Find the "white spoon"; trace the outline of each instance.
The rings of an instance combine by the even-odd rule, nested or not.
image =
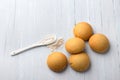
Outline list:
[[[56,36],[54,35],[49,35],[47,36],[42,40],[38,42],[27,47],[16,50],[11,52],[10,55],[12,56],[16,55],[25,51],[33,48],[42,46],[46,46],[55,42],[56,42]]]

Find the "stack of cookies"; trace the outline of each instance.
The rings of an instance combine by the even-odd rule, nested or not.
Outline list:
[[[80,72],[87,71],[85,70],[89,69],[90,64],[90,60],[89,56],[85,50],[85,46],[86,44],[84,43],[88,41],[89,43],[90,48],[94,51],[98,53],[102,53],[101,54],[106,52],[107,51],[108,51],[110,45],[109,42],[108,38],[103,34],[99,33],[94,34],[93,31],[93,29],[89,23],[85,22],[81,22],[77,24],[76,24],[73,30],[73,32],[75,37],[68,39],[65,44],[65,48],[67,52],[71,54],[68,60],[68,62],[66,56],[63,53],[59,52],[54,52],[48,56],[47,63],[49,68],[54,71],[56,72],[60,72],[64,70],[66,68],[67,64],[67,61],[73,70]]]

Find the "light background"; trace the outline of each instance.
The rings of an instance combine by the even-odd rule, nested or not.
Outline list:
[[[120,25],[120,0],[0,0],[0,80],[120,80]],[[12,51],[19,48],[24,47],[30,44],[40,40],[42,37],[48,34],[56,34],[58,38],[59,37],[63,37],[65,41],[66,40],[71,37],[73,37],[73,35],[72,30],[75,23],[82,22],[80,21],[85,21],[90,23],[91,24],[93,28],[95,33],[102,33],[106,35],[109,39],[110,41],[111,47],[108,53],[104,55],[98,54],[92,51],[86,43],[87,47],[86,45],[87,52],[90,57],[91,61],[91,67],[88,71],[83,73],[79,73],[74,71],[68,66],[66,70],[64,72],[60,73],[55,73],[48,69],[46,62],[47,57],[50,53],[50,50],[44,47],[41,47],[25,52],[22,54],[12,57],[8,54]],[[65,50],[64,48],[60,49],[57,50],[62,52],[68,57],[69,55]]]

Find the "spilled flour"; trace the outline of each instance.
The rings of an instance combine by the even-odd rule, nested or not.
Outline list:
[[[52,52],[61,47],[64,43],[64,42],[63,38],[59,38],[56,42],[47,46],[50,50],[51,49]]]

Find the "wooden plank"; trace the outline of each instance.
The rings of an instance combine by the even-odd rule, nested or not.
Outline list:
[[[78,79],[85,80],[119,80],[120,78],[119,73],[120,75],[120,49],[119,51],[120,45],[120,35],[119,37],[120,29],[119,24],[120,18],[120,1],[118,0],[0,0],[0,55],[0,80],[55,80],[80,80]],[[28,45],[40,40],[43,37],[48,34],[56,34],[58,38],[59,37],[63,37],[65,41],[69,38],[74,36],[73,35],[73,28],[76,23],[81,22],[81,21],[85,21],[90,23],[94,29],[94,33],[102,33],[106,35],[109,39],[110,41],[111,47],[108,53],[104,55],[98,54],[92,51],[89,46],[87,42],[86,45],[86,51],[90,57],[91,61],[91,68],[87,71],[83,73],[80,73],[75,71],[71,69],[69,65],[65,71],[61,73],[56,73],[51,71],[47,66],[46,61],[48,56],[51,52],[50,50],[45,47],[38,48],[25,52],[22,54],[12,57],[9,54],[11,51]],[[62,52],[68,57],[69,57],[69,53],[63,48],[61,48],[56,51],[60,51]]]

